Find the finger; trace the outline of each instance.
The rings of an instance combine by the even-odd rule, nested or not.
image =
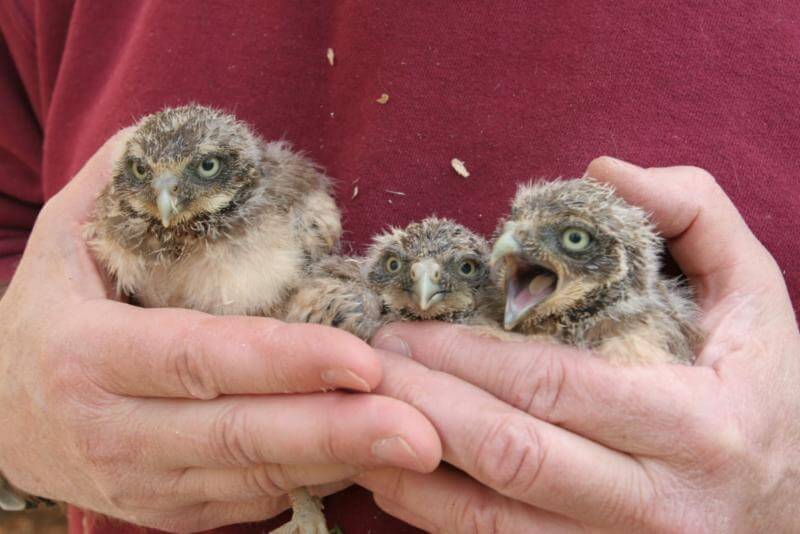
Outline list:
[[[685,449],[687,443],[673,438],[692,429],[713,429],[718,423],[707,418],[707,414],[717,414],[713,407],[719,404],[719,381],[712,369],[667,365],[617,367],[587,352],[560,345],[537,342],[507,342],[476,335],[467,327],[430,322],[426,323],[395,323],[383,328],[373,339],[377,348],[404,353],[428,368],[456,376],[490,393],[499,399],[537,418],[560,426],[618,450],[642,455],[694,453]],[[697,410],[698,404],[709,409]]]
[[[591,162],[586,171],[587,175],[612,185],[622,197],[650,212],[660,232],[668,239],[671,252],[685,274],[694,280],[707,308],[727,294],[783,288],[782,277],[772,257],[752,233],[731,201],[710,174],[703,170],[693,167],[680,167],[644,169],[629,163],[607,157],[601,157]]]
[[[638,509],[655,491],[642,465],[628,456],[516,410],[486,392],[447,374],[432,371],[407,358],[386,352],[384,359],[385,376],[378,391],[405,401],[415,406],[433,423],[442,439],[443,459],[499,493],[528,504],[598,526],[614,525],[622,515]]]
[[[406,523],[426,532],[436,532],[440,531],[436,525],[430,522],[421,516],[414,513],[405,508],[401,505],[393,502],[381,496],[375,495],[374,500],[378,507],[388,514]]]
[[[110,180],[116,163],[123,154],[127,143],[135,131],[135,127],[128,127],[121,130],[111,137],[95,152],[66,186],[48,202],[49,208],[58,211],[62,224],[68,222],[85,222],[94,207],[96,198],[102,189]]]
[[[231,469],[188,468],[175,472],[165,484],[172,489],[172,494],[187,503],[211,501],[228,502],[239,502],[269,497],[280,497],[299,487],[316,486],[346,481],[361,472],[358,468],[345,465],[295,465],[265,464],[247,468]]]
[[[337,393],[303,395],[276,395],[264,397],[226,397],[209,402],[155,399],[135,402],[134,414],[140,422],[124,432],[127,438],[143,449],[141,457],[173,469],[187,467],[226,468],[251,467],[263,464],[344,464],[360,468],[388,465],[424,472],[434,470],[441,457],[441,445],[435,430],[421,413],[407,404],[395,399],[373,395],[352,395]]]
[[[97,341],[90,353],[85,355],[85,371],[92,374],[95,382],[108,391],[119,395],[211,399],[223,394],[255,394],[307,392],[342,388],[368,392],[378,384],[381,374],[380,363],[373,350],[361,340],[340,330],[317,325],[289,324],[273,319],[254,317],[216,317],[195,311],[172,309],[144,309],[112,301],[98,300],[86,303],[87,313],[65,319],[80,322],[73,331],[84,333],[87,317],[96,317]],[[77,345],[85,340],[75,340]]]
[[[368,472],[356,477],[355,482],[373,492],[376,503],[388,513],[430,532],[500,532],[504,533],[557,532],[573,532],[579,529],[579,525],[573,521],[505,497],[470,478],[445,466],[430,474],[420,474],[394,469],[384,469]]]

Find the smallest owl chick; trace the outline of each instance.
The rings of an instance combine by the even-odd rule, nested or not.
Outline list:
[[[497,325],[492,317],[497,315],[498,295],[490,279],[488,243],[485,239],[451,220],[431,217],[418,222],[414,222],[402,229],[396,228],[374,237],[364,262],[366,284],[380,297],[387,320],[434,320],[466,324]]]
[[[617,363],[653,363],[660,362],[691,363],[703,336],[696,326],[698,311],[688,289],[660,274],[663,241],[643,210],[627,203],[609,186],[588,178],[523,185],[519,188],[507,219],[500,221],[491,259],[497,284],[505,294],[504,328],[525,334],[546,337],[565,344],[590,349]]]

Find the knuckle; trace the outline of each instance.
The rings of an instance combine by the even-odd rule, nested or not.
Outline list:
[[[274,497],[278,497],[287,493],[290,484],[282,465],[262,465],[245,471],[244,475],[245,479],[244,482],[249,491],[256,495],[260,495]]]
[[[475,463],[477,473],[491,487],[505,494],[519,496],[529,493],[538,480],[546,455],[539,436],[533,427],[517,415],[511,415],[498,420],[485,436],[477,449]]]
[[[170,352],[171,357],[166,359],[169,363],[168,370],[177,377],[188,397],[203,400],[210,400],[219,397],[219,389],[214,378],[209,361],[211,355],[198,333],[205,330],[205,325],[201,323],[198,328],[193,328],[178,336],[175,344]]]
[[[258,463],[253,441],[247,438],[248,434],[247,429],[251,428],[248,423],[248,411],[237,403],[230,403],[219,412],[211,426],[209,441],[210,450],[213,457],[224,464],[233,466],[254,465]]]
[[[275,347],[295,346],[298,350],[302,350],[299,345],[300,339],[294,325],[271,319],[263,320],[264,326],[260,328],[256,338],[251,341],[251,345],[261,354],[265,356],[262,360],[264,367],[264,377],[267,382],[281,388],[288,388],[299,382],[301,366],[293,365],[293,359],[280,357]]]
[[[515,406],[536,417],[545,420],[550,421],[557,417],[560,400],[565,387],[567,370],[565,360],[546,353],[542,358],[531,360],[522,373],[515,373],[511,380],[511,396]]]
[[[719,186],[716,180],[712,174],[703,168],[692,166],[688,166],[689,176],[693,184],[701,190],[707,193],[715,193],[719,191]]]
[[[116,471],[119,467],[134,464],[138,459],[137,447],[130,438],[110,435],[110,433],[93,432],[89,429],[84,429],[89,431],[89,435],[78,438],[78,448],[81,455],[88,464],[104,474]]]
[[[455,505],[451,507],[451,522],[453,531],[458,532],[480,534],[498,534],[505,531],[501,526],[502,521],[501,517],[502,513],[496,503],[482,495],[457,500]]]

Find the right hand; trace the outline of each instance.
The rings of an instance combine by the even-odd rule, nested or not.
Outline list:
[[[300,486],[316,486],[317,494],[330,494],[364,469],[388,465],[421,472],[432,472],[441,458],[441,445],[433,427],[419,411],[398,400],[372,394],[320,393],[324,389],[340,388],[368,392],[381,380],[381,363],[369,346],[347,333],[316,325],[290,325],[271,319],[248,317],[215,317],[196,311],[173,309],[143,309],[114,301],[82,238],[82,226],[91,212],[97,193],[109,179],[112,164],[129,132],[124,130],[101,147],[69,184],[43,207],[18,269],[0,303],[0,470],[14,486],[32,494],[63,501],[141,525],[167,530],[199,530],[234,523],[267,519],[288,507],[287,491]]]

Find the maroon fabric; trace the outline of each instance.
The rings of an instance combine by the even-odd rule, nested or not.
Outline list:
[[[713,172],[754,231],[776,257],[786,277],[796,310],[800,301],[800,257],[796,233],[800,225],[800,187],[797,171],[800,148],[800,3],[794,1],[614,2],[468,2],[448,3],[245,1],[199,3],[189,0],[162,2],[41,1],[0,3],[0,25],[6,42],[0,46],[0,278],[9,278],[39,204],[59,190],[108,136],[144,113],[191,101],[222,107],[253,123],[266,138],[286,137],[323,164],[337,180],[347,237],[358,251],[375,231],[433,213],[452,217],[480,231],[490,232],[519,182],[534,177],[579,175],[594,156],[608,153],[643,165],[695,164]],[[327,500],[329,517],[348,533],[404,531],[375,509],[366,493],[355,488]],[[448,165],[454,156],[464,160],[473,176],[463,180]],[[336,51],[336,65],[329,66],[324,55],[329,46]],[[390,96],[385,106],[374,102],[384,92]],[[358,180],[359,195],[351,199],[354,181]]]

